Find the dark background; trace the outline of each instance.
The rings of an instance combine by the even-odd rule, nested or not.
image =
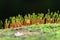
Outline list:
[[[0,19],[4,20],[4,19],[9,17],[10,16],[15,16],[19,13],[24,16],[25,14],[35,12],[35,13],[42,12],[46,13],[47,11],[47,9],[51,9],[51,11],[55,11],[60,10],[60,1],[58,0],[0,0]]]

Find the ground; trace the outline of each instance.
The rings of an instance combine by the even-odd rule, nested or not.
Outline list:
[[[6,29],[0,29],[0,40],[60,40],[60,25],[58,24],[43,24],[39,25],[35,24],[34,25],[28,26],[26,26],[19,28],[19,30]],[[16,33],[19,32],[23,34],[24,35],[19,36],[15,36],[15,32]]]

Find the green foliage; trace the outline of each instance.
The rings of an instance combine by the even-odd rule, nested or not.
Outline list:
[[[38,25],[33,25],[31,27],[26,27],[31,30],[28,30],[26,32],[37,30],[38,31],[38,29],[39,29],[39,31],[38,34],[35,35],[33,34],[32,36],[20,36],[20,37],[14,37],[14,35],[11,35],[18,31],[5,30],[5,29],[0,30],[0,34],[2,34],[5,33],[8,34],[9,36],[6,36],[6,37],[3,36],[3,37],[0,37],[0,40],[60,40],[60,30],[58,28],[60,28],[60,26],[56,26],[56,27],[54,27],[53,29],[48,26],[48,24],[39,25],[39,28],[35,26],[38,26]],[[56,29],[57,31],[54,31]],[[52,26],[53,24],[51,25]],[[6,31],[8,31],[6,32]],[[56,25],[56,24],[55,24]],[[37,28],[38,28],[38,29]],[[25,31],[25,30],[24,30]],[[36,32],[37,33],[37,32]]]
[[[9,23],[8,22],[8,19],[5,19],[5,24]]]
[[[16,22],[15,21],[15,17],[16,16],[12,17],[12,23]]]
[[[55,21],[57,20],[59,22],[58,20],[60,20],[60,14],[59,14],[59,10],[57,12],[50,12],[50,9],[48,9],[48,12],[44,15],[44,13],[38,13],[37,15],[35,13],[32,13],[32,15],[29,13],[25,15],[23,18],[22,15],[19,14],[17,16],[9,17],[9,19],[5,19],[4,24],[7,24],[7,23],[13,23],[13,22],[17,22],[18,21],[18,22],[21,22],[22,23],[25,22],[28,19],[31,21],[33,20],[35,24],[37,22],[38,19],[42,19],[43,18],[43,19],[49,19],[50,20],[51,18],[54,19]],[[56,20],[55,19],[56,19]]]
[[[38,13],[38,17],[36,18],[41,19],[42,19],[44,15],[43,13]]]
[[[28,19],[31,19],[31,15],[29,13],[28,15]]]
[[[50,15],[50,10],[49,8],[47,14]]]
[[[35,21],[33,22],[36,22],[37,16],[35,13],[32,13],[31,19]]]
[[[24,21],[26,21],[28,18],[26,14],[24,17]]]
[[[51,18],[49,14],[46,14],[45,17],[46,19],[50,19]]]
[[[58,18],[58,15],[55,11],[53,17],[56,18]]]

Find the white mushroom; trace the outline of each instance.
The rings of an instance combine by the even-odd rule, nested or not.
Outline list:
[[[18,32],[13,35],[18,36],[22,36],[24,34],[20,32]]]

